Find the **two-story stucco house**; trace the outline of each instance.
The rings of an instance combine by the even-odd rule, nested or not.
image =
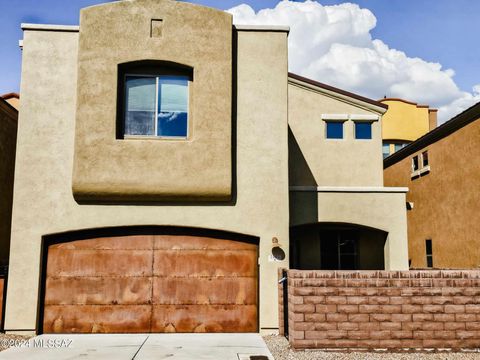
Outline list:
[[[79,27],[23,24],[22,104],[19,121],[5,330],[13,332],[61,333],[76,332],[253,332],[278,330],[277,274],[279,268],[340,269],[408,269],[405,188],[383,188],[381,121],[386,105],[288,73],[288,28],[233,25],[230,13],[172,0],[138,0],[114,2],[81,10]]]

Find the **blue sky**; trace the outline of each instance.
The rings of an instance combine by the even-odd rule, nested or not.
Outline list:
[[[390,48],[402,51],[410,58],[418,57],[428,62],[440,63],[443,70],[452,69],[456,72],[452,79],[460,91],[471,92],[474,85],[480,84],[480,46],[478,46],[478,16],[480,12],[480,0],[352,0],[350,2],[370,10],[376,19],[376,26],[368,32],[372,38],[380,40]],[[15,0],[0,0],[0,94],[19,90],[19,84],[21,60],[21,52],[18,46],[18,40],[22,38],[20,22],[67,24],[78,24],[79,8],[104,2],[100,0]],[[228,9],[243,3],[248,4],[256,11],[266,8],[274,8],[279,1],[273,0],[192,0],[192,2],[222,9]],[[345,87],[368,96],[381,97],[381,89],[362,89],[362,83],[350,87],[341,73],[337,78],[316,79]],[[342,4],[346,1],[332,0],[317,0],[324,6]],[[306,73],[312,77],[321,76],[322,71]],[[387,86],[384,92],[390,96],[389,90]],[[436,105],[440,107],[444,104],[440,100]],[[418,101],[424,100],[420,95]],[[306,35],[304,41],[309,41]]]

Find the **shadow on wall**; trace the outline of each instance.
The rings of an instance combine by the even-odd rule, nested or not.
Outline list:
[[[290,265],[291,269],[308,270],[384,270],[384,247],[388,233],[381,230],[355,224],[335,223],[314,223],[306,225],[295,226],[290,229],[290,248],[291,260]]]
[[[310,168],[290,127],[289,126],[288,131],[289,163],[289,186],[311,186],[316,187],[318,185]],[[318,195],[316,191],[300,192],[289,191],[289,201],[291,224],[295,224],[297,219],[301,219],[305,222],[310,223],[316,223],[318,220]]]

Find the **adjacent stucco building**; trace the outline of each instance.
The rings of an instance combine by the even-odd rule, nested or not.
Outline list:
[[[218,10],[170,0],[120,1],[81,10],[80,27],[23,24],[22,99],[17,156],[5,329],[12,332],[200,332],[277,331],[277,272],[279,267],[373,269],[408,269],[405,188],[383,188],[381,122],[386,105],[288,73],[287,27],[233,26],[231,15]],[[338,262],[327,263],[321,259],[329,254],[337,256]],[[313,246],[312,257],[305,255],[305,246]],[[346,236],[349,248],[342,247]]]
[[[382,123],[383,155],[384,158],[397,151],[425,134],[437,126],[437,109],[433,109],[426,105],[422,105],[402,99],[396,98],[385,98],[378,101],[384,104],[388,105],[388,111],[384,114]]]
[[[0,274],[3,275],[3,267],[8,263],[10,240],[13,191],[15,160],[15,156],[17,133],[17,125],[18,111],[4,99],[0,97]]]
[[[471,107],[384,160],[384,176],[386,186],[405,186],[409,188],[407,199],[409,209],[407,213],[410,267],[415,268],[437,268],[470,269],[480,267],[480,190],[480,102]]]

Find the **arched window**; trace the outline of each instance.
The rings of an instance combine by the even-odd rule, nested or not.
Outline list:
[[[169,138],[186,139],[189,135],[189,114],[190,84],[193,80],[193,69],[182,65],[167,62],[151,61],[133,62],[119,65],[119,116],[117,116],[118,126],[117,137],[126,139],[131,138]]]

